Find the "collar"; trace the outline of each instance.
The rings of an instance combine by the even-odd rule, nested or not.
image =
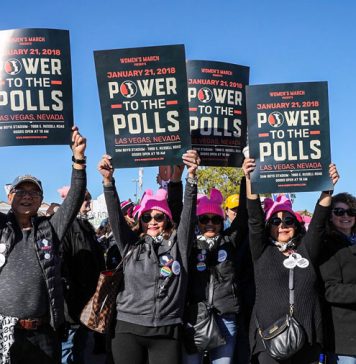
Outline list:
[[[297,246],[296,242],[296,238],[293,238],[288,242],[284,244],[282,244],[274,240],[271,240],[272,244],[277,247],[277,249],[281,252],[285,252],[289,250],[296,250]]]
[[[348,237],[347,238],[351,245],[355,245],[356,243],[356,233],[353,233]]]

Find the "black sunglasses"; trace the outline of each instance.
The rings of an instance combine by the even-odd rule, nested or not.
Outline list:
[[[210,221],[215,225],[221,224],[223,219],[222,218],[222,217],[218,215],[213,215],[215,216],[210,217],[207,215],[202,215],[198,216],[198,221],[202,224],[206,224]]]
[[[278,226],[282,223],[284,224],[282,225],[290,226],[294,225],[296,222],[295,218],[288,216],[283,219],[282,219],[278,217],[272,217],[269,222],[271,225]]]
[[[337,216],[340,217],[345,215],[345,212],[349,217],[353,217],[356,216],[356,209],[352,208],[347,209],[341,208],[333,208],[332,211],[336,217]]]
[[[157,222],[163,222],[165,219],[165,214],[161,213],[163,214],[157,214],[153,216],[152,216],[149,214],[143,214],[141,217],[142,222],[147,223],[148,223],[153,219]]]

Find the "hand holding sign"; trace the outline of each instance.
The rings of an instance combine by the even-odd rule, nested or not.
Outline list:
[[[256,166],[255,161],[254,159],[250,158],[246,158],[243,163],[242,167],[244,174],[246,178],[246,179],[250,180],[250,175],[254,170]]]
[[[111,183],[113,179],[113,174],[114,170],[111,163],[111,156],[105,154],[99,162],[97,168],[99,172],[102,176],[104,185]]]
[[[329,166],[329,175],[332,181],[332,184],[335,186],[339,179],[339,175],[335,164],[331,163]]]
[[[187,152],[183,154],[182,158],[184,163],[187,167],[188,169],[188,173],[189,177],[194,178],[196,174],[196,171],[198,167],[200,164],[200,158],[196,150],[188,150]]]
[[[71,145],[73,156],[74,168],[77,169],[84,169],[86,164],[86,158],[84,154],[86,149],[86,138],[82,136],[79,132],[79,131],[78,127],[74,126],[72,128],[72,147]]]

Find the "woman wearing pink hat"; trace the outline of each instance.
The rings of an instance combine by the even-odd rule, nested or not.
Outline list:
[[[232,364],[236,343],[237,331],[241,329],[239,325],[239,316],[241,308],[239,280],[246,272],[245,265],[249,262],[241,252],[240,246],[247,236],[247,219],[244,188],[243,184],[240,191],[241,197],[237,215],[229,229],[223,230],[224,219],[225,215],[222,207],[223,197],[220,191],[214,188],[210,191],[210,197],[202,196],[198,198],[197,215],[199,232],[193,245],[189,263],[189,274],[186,317],[186,324],[188,328],[192,325],[199,323],[207,307],[213,310],[221,333],[225,340],[225,344],[208,348],[211,364]],[[183,364],[202,364],[204,347],[194,345],[193,340],[186,340],[186,353]]]
[[[105,155],[99,163],[98,169],[103,177],[104,192],[112,231],[122,257],[131,252],[124,264],[124,281],[117,297],[117,322],[114,335],[111,342],[111,347],[115,364],[144,364],[148,361],[157,364],[181,364],[181,344],[180,335],[188,275],[188,255],[194,232],[197,188],[196,170],[201,160],[196,151],[190,150],[183,154],[183,162],[188,168],[188,176],[185,190],[184,205],[179,226],[176,230],[172,222],[172,214],[167,203],[167,192],[161,188],[155,195],[151,190],[147,190],[140,203],[140,207],[138,211],[139,225],[139,232],[133,232],[127,224],[121,211],[113,177],[113,170],[110,157]]]
[[[257,362],[263,364],[305,364],[318,363],[323,339],[321,304],[319,299],[318,278],[315,267],[320,257],[324,231],[331,204],[331,193],[322,192],[315,209],[312,221],[308,230],[305,234],[292,208],[291,201],[282,196],[275,201],[265,198],[263,212],[259,196],[251,192],[250,174],[255,168],[254,159],[245,159],[243,169],[246,178],[247,206],[249,217],[249,238],[255,273],[256,295],[254,311],[251,321],[250,336],[252,353]],[[275,324],[289,312],[290,304],[293,308],[293,316],[302,327],[305,334],[305,341],[301,349],[289,357],[282,360],[273,358],[266,350],[261,338],[261,334],[266,332],[266,329],[271,328],[269,335],[273,332]],[[330,177],[334,185],[339,179],[335,165],[331,164],[329,168]]]

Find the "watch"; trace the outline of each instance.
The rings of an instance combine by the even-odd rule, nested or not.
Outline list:
[[[86,164],[86,156],[83,157],[83,159],[76,159],[73,155],[72,157],[72,161],[77,164],[84,165],[82,164]]]

